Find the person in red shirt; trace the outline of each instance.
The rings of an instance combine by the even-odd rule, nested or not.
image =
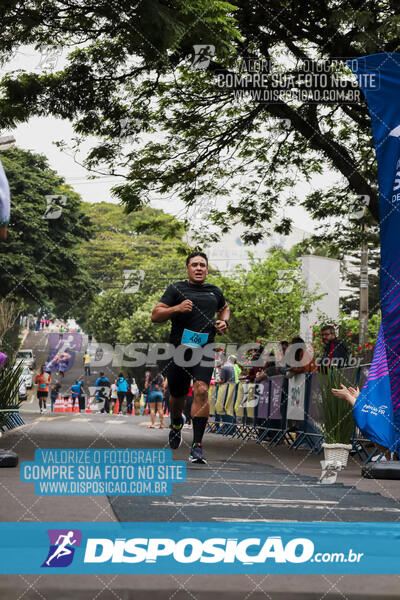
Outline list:
[[[37,396],[39,403],[40,412],[46,411],[46,403],[49,391],[49,385],[51,382],[51,378],[50,373],[45,371],[45,365],[42,365],[39,374],[35,378],[35,384],[38,384]]]

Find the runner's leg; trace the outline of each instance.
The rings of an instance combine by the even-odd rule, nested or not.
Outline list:
[[[163,402],[161,401],[162,402],[157,402],[157,409],[160,421],[160,428],[162,428],[164,427],[163,420],[163,415],[164,417],[163,410]]]
[[[155,423],[155,409],[156,403],[154,402],[149,402],[150,413],[151,419],[151,427],[154,427]]]
[[[208,390],[209,386],[206,382],[200,381],[195,381],[193,389],[193,401],[191,413],[193,424],[193,443],[202,443],[203,438],[209,415],[209,407]]]
[[[191,452],[189,458],[190,461],[202,464],[206,463],[202,450],[202,442],[205,430],[208,422],[209,412],[209,404],[208,391],[214,367],[214,360],[205,354],[200,364],[194,366],[192,371],[194,383],[193,390],[193,402],[191,411],[193,431],[193,442]]]
[[[172,361],[168,366],[167,374],[168,384],[170,392],[170,397],[169,402],[171,418],[171,430],[169,434],[169,441],[171,449],[177,449],[180,445],[182,440],[181,433],[184,421],[182,415],[184,408],[187,394],[189,390],[191,378],[191,373],[186,369],[177,365]]]

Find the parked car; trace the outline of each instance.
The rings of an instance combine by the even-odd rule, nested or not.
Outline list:
[[[35,367],[35,358],[32,349],[22,349],[17,352],[16,358],[16,362],[23,361],[23,365],[29,367],[32,371]]]
[[[23,373],[24,369],[23,370],[20,375],[18,382],[18,397],[19,401],[26,401],[27,399],[27,389],[25,377]],[[13,368],[15,369],[18,367],[16,366]]]
[[[23,369],[22,374],[23,379],[24,377],[25,384],[28,389],[31,389],[33,385],[33,375],[31,370],[29,367],[25,366]]]
[[[19,401],[26,401],[27,399],[27,389],[25,381],[22,375],[21,376],[19,380],[19,386],[18,395]]]

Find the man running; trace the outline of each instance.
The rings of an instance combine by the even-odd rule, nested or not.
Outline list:
[[[197,353],[198,349],[212,343],[216,333],[222,334],[227,330],[230,311],[222,292],[218,287],[204,283],[208,273],[208,258],[203,252],[193,252],[186,258],[186,271],[188,275],[188,281],[175,282],[168,287],[153,310],[151,318],[153,323],[162,323],[171,318],[172,324],[169,343],[182,350],[180,360],[175,355],[168,365],[166,374],[170,391],[171,429],[169,435],[169,444],[172,449],[178,449],[182,440],[181,433],[183,425],[182,414],[192,378],[194,382],[193,401],[191,412],[193,427],[193,442],[189,458],[191,462],[206,464],[202,449],[202,440],[208,420],[209,412],[208,390],[214,367],[214,357]],[[190,359],[198,354],[202,357],[193,365]],[[182,355],[187,366],[180,366]],[[215,322],[215,313],[219,315]]]

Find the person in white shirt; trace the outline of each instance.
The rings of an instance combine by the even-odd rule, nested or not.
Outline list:
[[[115,404],[118,397],[116,380],[113,380],[115,381],[111,384],[110,391],[110,414],[114,413]]]

